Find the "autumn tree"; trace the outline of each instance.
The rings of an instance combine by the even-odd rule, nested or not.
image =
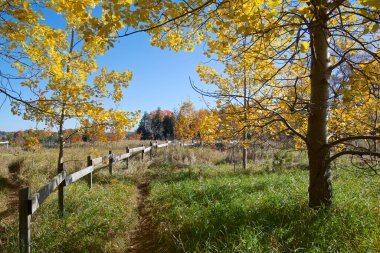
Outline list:
[[[195,110],[192,103],[188,101],[181,104],[175,124],[175,129],[176,137],[181,140],[195,140],[201,143],[206,142],[213,142],[219,138],[219,113],[215,110],[211,111],[206,109]]]
[[[15,144],[19,146],[22,146],[25,140],[24,139],[24,132],[22,131],[18,131],[13,133],[13,138],[12,138]]]
[[[141,140],[142,138],[141,134],[139,134],[135,132],[131,132],[127,134],[127,139],[130,140]]]
[[[58,163],[63,164],[63,148],[65,139],[71,137],[63,135],[65,123],[70,119],[76,119],[80,126],[79,130],[94,128],[100,133],[104,133],[108,130],[117,131],[124,131],[126,127],[131,127],[137,114],[113,109],[105,109],[103,100],[107,100],[117,103],[123,98],[122,88],[126,88],[133,75],[130,71],[121,72],[109,71],[105,68],[100,69],[96,61],[98,55],[104,55],[113,44],[117,31],[125,27],[124,23],[119,20],[124,20],[129,9],[128,1],[41,1],[37,4],[31,1],[8,1],[3,3],[2,21],[4,25],[1,29],[0,34],[6,43],[8,52],[5,56],[11,62],[19,77],[21,77],[20,90],[28,89],[32,97],[21,97],[18,92],[2,87],[1,92],[12,99],[13,112],[28,120],[41,121],[51,127],[58,127],[59,145],[59,152]],[[57,28],[49,25],[51,20],[44,21],[46,9],[65,18],[64,27]],[[92,11],[96,8],[102,10],[98,16]],[[19,52],[20,57],[16,58],[14,52]],[[93,80],[89,80],[92,74]]]
[[[175,132],[176,138],[180,140],[191,140],[194,138],[194,134],[192,130],[192,125],[194,117],[195,110],[192,103],[189,101],[187,101],[182,103],[180,107],[178,112],[177,117],[174,128]]]
[[[117,141],[125,140],[126,139],[126,135],[125,132],[121,132],[120,131],[116,132],[111,132],[107,134],[108,138],[108,141],[112,142]]]
[[[223,1],[200,0],[194,1],[137,1],[132,16],[141,22],[135,26],[152,34],[152,44],[163,48],[168,47],[174,50],[192,50],[196,44],[206,41],[206,55],[216,58],[226,65],[229,59],[240,57],[241,64],[254,73],[256,89],[248,99],[251,107],[261,116],[252,115],[250,119],[255,119],[258,126],[267,128],[274,132],[288,132],[296,137],[296,142],[308,149],[309,167],[309,205],[316,208],[322,205],[330,205],[332,194],[330,165],[332,161],[343,155],[358,155],[376,162],[380,154],[372,151],[362,145],[353,145],[352,141],[379,140],[378,125],[370,132],[360,127],[368,122],[368,117],[364,115],[353,116],[362,105],[369,102],[373,108],[378,109],[378,71],[374,71],[379,64],[379,2],[372,0],[305,0],[289,1],[285,0]],[[350,131],[328,132],[340,123],[333,110],[342,111],[342,103],[351,103],[346,120],[349,125],[356,124]],[[339,74],[343,67],[351,70],[343,75],[339,86],[334,86],[331,77]],[[221,96],[245,96],[240,94],[227,94],[220,92]],[[367,101],[360,100],[362,93],[368,97]],[[245,41],[245,47],[241,46],[242,36]],[[247,126],[252,122],[248,120]],[[343,101],[344,96],[348,97]]]
[[[224,138],[235,141],[238,139],[242,147],[243,154],[242,156],[243,168],[246,169],[248,161],[247,152],[247,146],[249,146],[248,135],[248,131],[252,130],[249,126],[248,122],[249,104],[249,97],[251,97],[254,90],[255,84],[253,71],[247,67],[247,62],[244,58],[245,54],[240,54],[237,50],[235,55],[233,50],[228,52],[232,57],[221,60],[225,65],[225,76],[220,75],[216,70],[201,64],[198,65],[197,71],[202,81],[207,84],[215,85],[218,89],[218,93],[214,94],[206,93],[200,90],[192,84],[194,89],[200,91],[203,95],[212,96],[217,99],[217,106],[220,110],[223,105],[227,109],[219,111],[219,114],[224,113],[227,115],[222,115],[225,121],[221,121],[225,128],[230,128],[229,131],[224,131]],[[245,50],[247,39],[243,34],[238,40],[241,45],[239,45],[244,52]],[[231,131],[231,125],[234,125],[234,131]],[[232,119],[235,123],[231,124]]]
[[[217,110],[200,109],[195,111],[191,124],[191,131],[194,139],[201,143],[202,146],[204,142],[210,143],[215,142],[219,137],[219,114]]]
[[[65,138],[68,143],[75,143],[82,142],[83,140],[83,138],[82,133],[81,133],[75,129],[67,129],[63,131],[63,135],[67,137]]]

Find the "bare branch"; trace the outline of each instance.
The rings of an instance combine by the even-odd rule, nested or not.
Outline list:
[[[376,152],[366,151],[359,151],[349,150],[346,150],[339,152],[335,154],[328,159],[329,164],[330,163],[339,157],[345,155],[351,155],[364,156],[368,156],[379,157],[380,159],[380,153]]]
[[[380,136],[370,135],[359,135],[357,136],[351,136],[342,138],[332,142],[328,143],[327,146],[332,147],[339,144],[349,141],[354,140],[380,140]]]

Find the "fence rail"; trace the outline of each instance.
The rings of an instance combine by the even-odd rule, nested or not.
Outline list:
[[[8,149],[9,145],[9,141],[3,141],[5,142],[0,142],[0,145],[5,144],[6,144],[6,148]]]
[[[151,142],[149,147],[142,146],[133,148],[126,147],[126,153],[119,155],[113,154],[110,149],[109,154],[104,156],[95,158],[87,157],[87,167],[84,168],[71,174],[67,174],[63,163],[59,165],[59,173],[48,183],[38,190],[35,194],[31,195],[30,188],[28,187],[24,188],[19,191],[19,248],[21,253],[31,253],[31,215],[34,214],[47,198],[58,188],[58,202],[60,214],[62,215],[64,210],[64,187],[65,187],[85,177],[90,189],[92,186],[92,174],[96,171],[105,168],[109,168],[109,173],[112,174],[113,170],[113,164],[117,162],[124,161],[126,162],[126,169],[128,169],[129,163],[129,158],[138,154],[141,154],[141,159],[144,160],[144,153],[149,153],[151,159],[152,159],[153,147],[156,149],[178,144],[178,142],[173,142],[169,141],[163,144],[153,143]],[[181,146],[194,146],[196,143],[186,144],[182,143]],[[105,166],[104,162],[109,162]]]
[[[42,204],[46,199],[63,181],[67,179],[66,171],[63,171],[60,173],[52,179],[49,183],[44,186],[33,195],[32,195],[30,199],[31,201],[31,214],[33,214]]]

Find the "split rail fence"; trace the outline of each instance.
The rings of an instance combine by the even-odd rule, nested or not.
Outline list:
[[[93,173],[107,167],[111,176],[113,172],[113,165],[117,162],[125,161],[127,170],[129,166],[129,159],[136,155],[141,154],[141,159],[144,160],[144,154],[149,152],[150,159],[152,159],[154,149],[162,148],[177,144],[179,143],[169,141],[168,142],[161,144],[151,142],[149,147],[142,146],[133,148],[126,148],[126,153],[119,155],[114,154],[110,149],[109,154],[101,157],[93,158],[90,156],[87,157],[87,167],[84,168],[71,174],[67,174],[63,163],[59,164],[58,174],[48,183],[32,195],[29,187],[24,188],[19,191],[19,245],[20,253],[31,253],[31,216],[34,214],[47,198],[50,195],[58,188],[58,198],[59,214],[63,216],[64,208],[64,189],[66,187],[82,178],[85,178],[90,189],[92,186],[92,181]],[[183,146],[194,146],[194,143],[188,144],[180,143]],[[103,164],[108,161],[108,164]]]

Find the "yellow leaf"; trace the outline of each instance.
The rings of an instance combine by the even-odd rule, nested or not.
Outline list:
[[[278,13],[279,12],[275,9],[272,9],[270,12],[271,17],[272,16],[276,16]]]
[[[300,45],[300,50],[302,53],[306,53],[308,51],[309,47],[309,43],[307,42],[302,42]]]

